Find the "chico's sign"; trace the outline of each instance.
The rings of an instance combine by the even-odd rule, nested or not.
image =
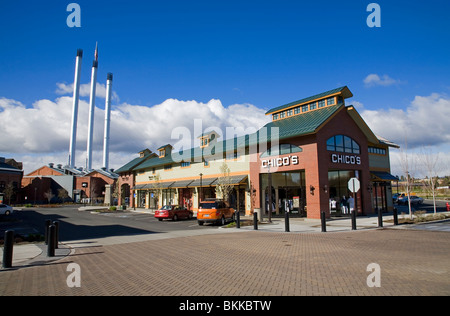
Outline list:
[[[270,159],[262,160],[262,166],[263,168],[274,167],[279,167],[283,166],[296,165],[299,163],[298,156],[289,156],[281,158],[281,157]]]
[[[331,157],[332,162],[335,163],[339,163],[356,165],[360,165],[361,163],[361,158],[358,156],[353,155],[337,154],[332,154]]]

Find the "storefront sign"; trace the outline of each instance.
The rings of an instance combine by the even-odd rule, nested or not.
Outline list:
[[[360,165],[361,163],[361,158],[357,156],[353,155],[337,154],[332,154],[331,157],[332,162],[335,163],[339,163],[356,165]]]
[[[298,156],[289,156],[281,158],[281,157],[270,159],[262,160],[262,166],[263,168],[274,167],[279,167],[283,166],[296,165],[299,163]]]

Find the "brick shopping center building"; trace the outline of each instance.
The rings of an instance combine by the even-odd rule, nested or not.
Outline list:
[[[391,181],[398,181],[390,172],[389,148],[398,146],[379,136],[375,135],[353,106],[345,104],[345,100],[353,96],[348,87],[344,86],[271,109],[265,114],[271,116],[271,122],[255,132],[220,140],[221,134],[208,128],[197,137],[198,146],[188,149],[176,149],[170,144],[159,147],[156,154],[148,149],[142,150],[137,157],[115,171],[119,176],[120,197],[118,203],[135,207],[156,208],[166,204],[180,204],[196,212],[202,199],[217,197],[216,188],[224,182],[233,187],[227,199],[231,206],[243,213],[250,214],[256,209],[267,215],[272,203],[272,214],[280,215],[287,211],[294,215],[319,218],[322,211],[329,215],[349,214],[350,208],[354,208],[359,215],[375,213],[378,207],[386,211],[393,209]],[[357,179],[357,188],[349,189],[349,179]],[[224,163],[228,170],[224,173]]]

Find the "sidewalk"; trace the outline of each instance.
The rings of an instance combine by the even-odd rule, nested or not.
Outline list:
[[[71,248],[63,244],[59,243],[58,249],[55,249],[55,257],[47,257],[47,246],[43,243],[38,243],[34,244],[30,243],[31,244],[21,244],[13,246],[13,255],[12,268],[18,267],[31,266],[43,264],[62,259],[71,253]],[[3,262],[3,247],[0,247],[0,270]]]
[[[322,232],[321,219],[293,218],[289,218],[289,232],[293,233],[318,232]],[[335,232],[352,231],[351,217],[343,217],[341,218],[335,218],[327,219],[326,224],[326,232]],[[266,217],[262,222],[258,223],[258,231],[285,232],[285,218],[272,218],[272,223],[268,223]],[[357,230],[378,228],[378,216],[362,216],[356,218],[356,226]],[[385,215],[387,216],[383,216],[383,228],[390,227],[399,227],[393,225],[393,216]],[[246,216],[240,218],[249,221],[253,224],[249,226],[241,226],[241,230],[254,230],[253,221],[251,217]],[[392,222],[387,223],[384,221],[389,221],[390,219]],[[232,228],[238,230],[238,228]]]

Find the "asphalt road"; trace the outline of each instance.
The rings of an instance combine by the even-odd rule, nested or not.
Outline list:
[[[49,219],[53,221],[59,221],[60,232],[59,241],[65,241],[80,240],[116,236],[124,236],[167,232],[179,230],[217,229],[218,226],[206,225],[208,226],[199,226],[195,218],[191,220],[181,220],[177,221],[165,220],[161,222],[154,218],[153,214],[148,214],[129,212],[105,213],[93,214],[88,211],[78,211],[78,206],[66,206],[55,208],[25,208],[16,212],[7,218],[0,219],[0,236],[3,236],[5,231],[10,229],[14,230],[16,235],[27,235],[31,233],[35,234],[37,233],[44,234],[45,221]]]

